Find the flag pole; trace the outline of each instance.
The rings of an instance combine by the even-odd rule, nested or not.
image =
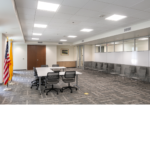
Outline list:
[[[6,88],[2,91],[10,91],[11,89],[12,88],[8,88],[8,81],[7,84],[7,88]],[[6,48],[7,46],[6,51],[9,50],[7,49],[8,47],[8,42],[9,40],[7,36],[7,43]]]

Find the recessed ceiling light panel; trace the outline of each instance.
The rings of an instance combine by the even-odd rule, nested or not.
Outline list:
[[[48,11],[52,11],[56,12],[60,5],[58,4],[50,3],[46,2],[38,1],[38,5],[37,9],[42,10]]]
[[[107,18],[105,18],[105,20],[109,20],[116,21],[126,18],[128,16],[117,15],[115,14]]]
[[[39,36],[43,35],[40,33],[33,33],[33,35]]]
[[[90,32],[94,30],[92,29],[87,29],[85,28],[79,31],[86,32]]]
[[[39,38],[32,38],[32,40],[39,40]]]
[[[101,45],[96,45],[98,47]]]
[[[34,27],[41,28],[46,28],[47,26],[48,25],[40,24],[34,24]]]
[[[140,38],[137,40],[148,40],[148,38]]]
[[[67,37],[71,38],[76,38],[78,36],[71,35]]]
[[[68,41],[66,39],[62,39],[59,41]]]

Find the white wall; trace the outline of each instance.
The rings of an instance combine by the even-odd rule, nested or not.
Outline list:
[[[46,64],[50,66],[52,66],[52,64],[57,64],[57,46],[51,46],[47,45],[46,48]]]
[[[84,61],[92,61],[93,57],[92,59],[92,53],[93,55],[92,50],[93,52],[93,47],[90,45],[84,45]]]
[[[14,60],[13,58],[14,62],[14,70],[18,70],[27,69],[27,44],[17,44],[13,43],[13,54]],[[52,66],[52,64],[56,64],[57,62],[57,46],[46,45],[46,64],[50,66]]]
[[[13,44],[13,57],[14,65],[13,69],[16,70],[27,69],[27,44]]]
[[[6,44],[7,38],[2,34],[0,34],[0,84],[3,83],[3,71],[4,61],[4,57],[6,48]]]
[[[74,46],[62,45],[58,46],[57,47],[57,61],[74,61]],[[61,53],[61,49],[69,49],[69,55],[67,56],[62,56]]]

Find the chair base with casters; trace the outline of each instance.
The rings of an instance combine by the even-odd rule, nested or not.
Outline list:
[[[71,94],[72,93],[72,89],[76,89],[77,92],[78,88],[70,86],[70,83],[68,83],[68,86],[62,88],[60,91],[63,92],[63,90],[68,89],[70,89],[71,90]]]
[[[46,92],[46,95],[48,95],[49,92],[51,92],[51,91],[55,91],[57,94],[58,95],[58,91],[60,90],[58,88],[54,88],[54,85],[52,85],[52,88],[46,88],[46,89],[44,89],[44,92]],[[48,90],[48,91],[47,90]],[[47,92],[46,91],[47,91]]]
[[[34,86],[38,87],[35,89],[38,90],[39,86],[39,78],[35,79],[35,80],[31,82],[31,88],[30,86],[31,90],[33,86]],[[41,81],[41,85],[43,85],[44,87],[45,83],[45,78],[42,78]]]

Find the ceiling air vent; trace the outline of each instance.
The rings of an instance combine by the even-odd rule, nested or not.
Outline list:
[[[60,44],[64,44],[61,42],[57,43]]]
[[[44,43],[42,41],[38,41],[38,43]]]
[[[127,32],[131,30],[131,27],[127,27],[129,28],[125,28],[124,31],[125,32]]]

